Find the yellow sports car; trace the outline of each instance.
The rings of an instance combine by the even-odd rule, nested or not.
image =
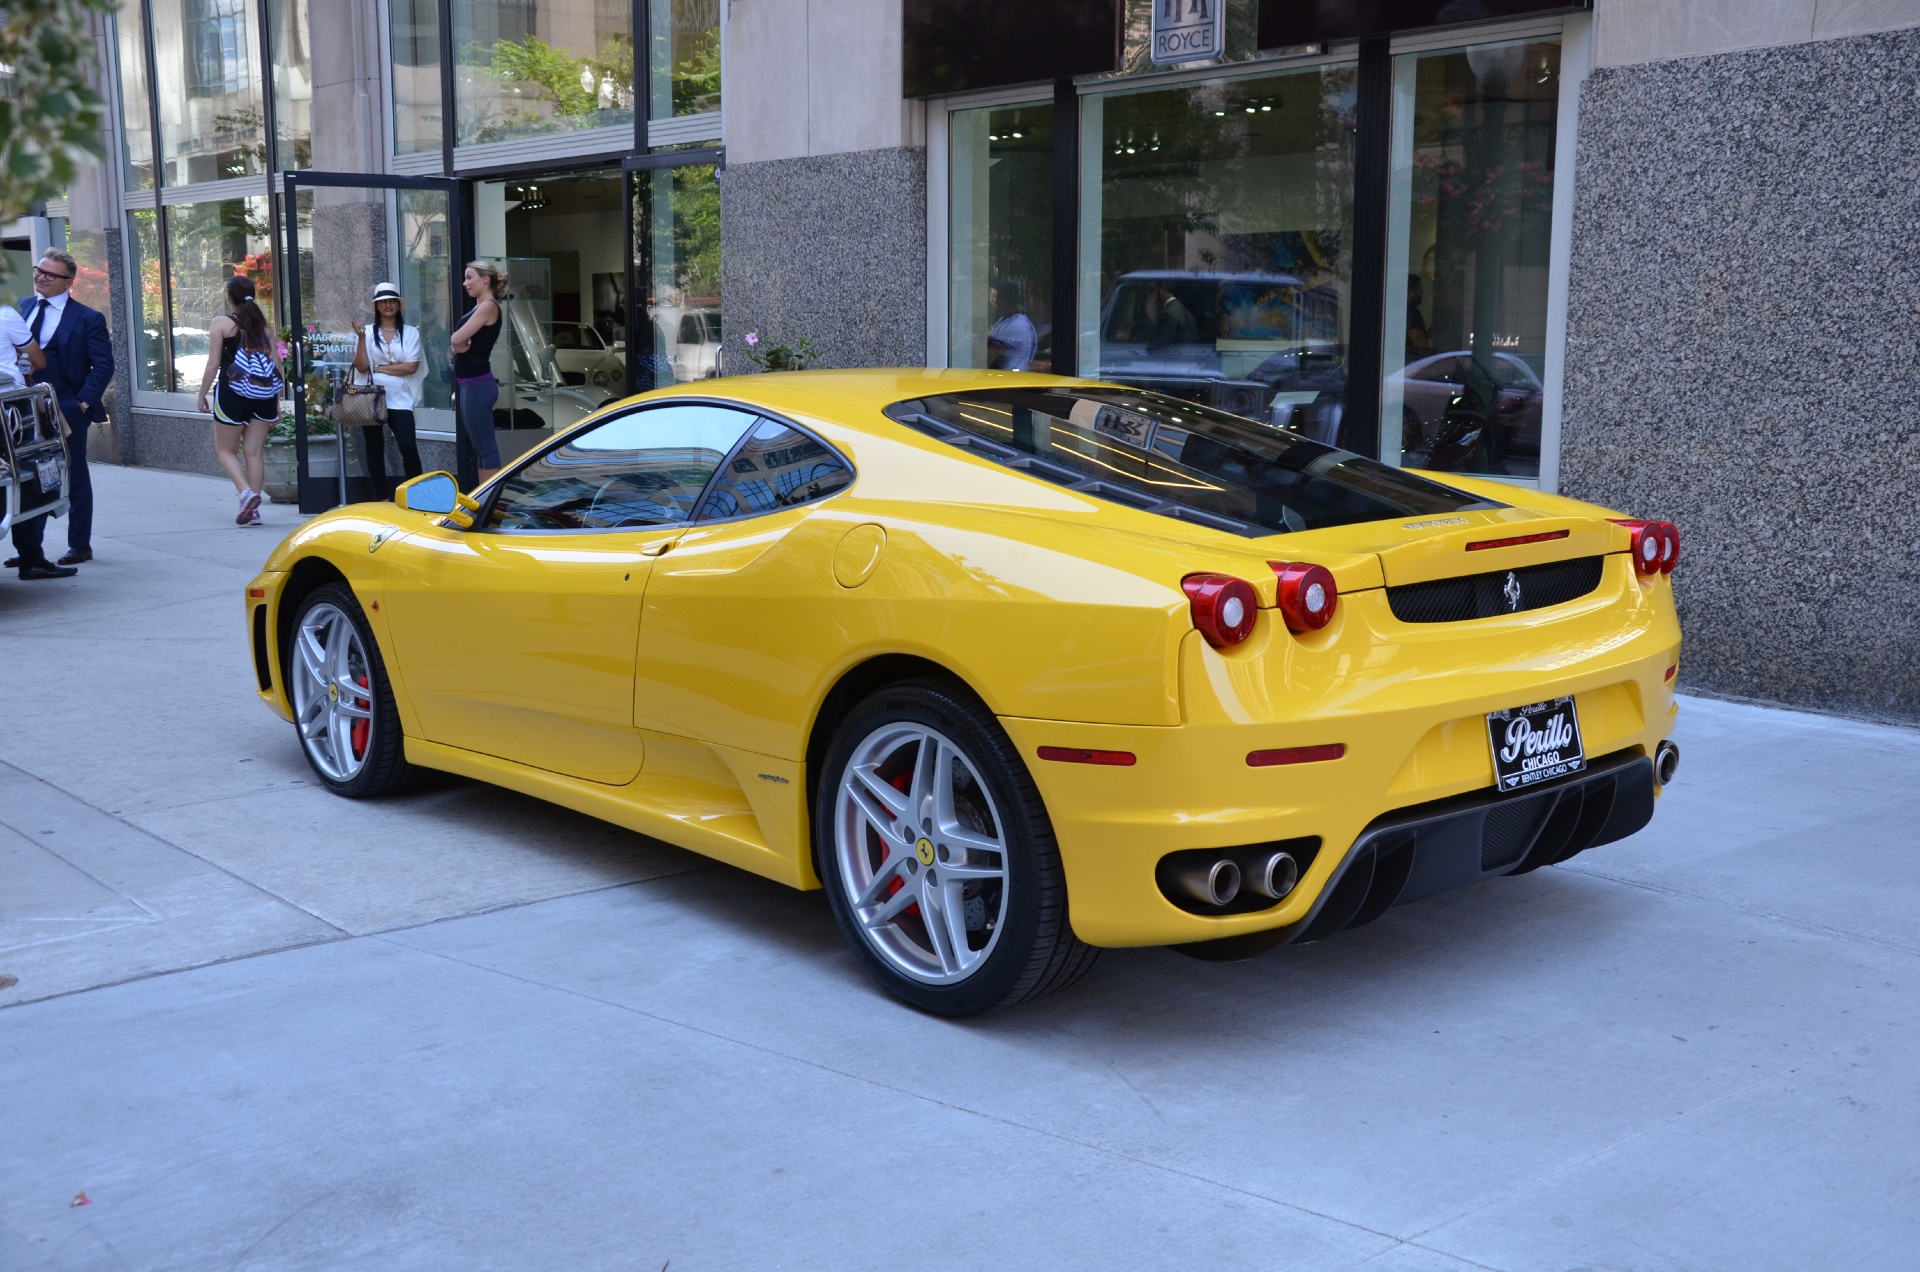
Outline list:
[[[924,1010],[964,1016],[1070,984],[1103,946],[1167,944],[1214,959],[1322,937],[1454,887],[1548,865],[1641,828],[1675,766],[1673,685],[1680,639],[1668,576],[1680,551],[1675,528],[1506,484],[1404,471],[1202,406],[1118,385],[1008,372],[857,371],[777,374],[683,386],[610,405],[465,497],[446,473],[415,478],[388,504],[353,505],[313,519],[284,541],[247,593],[260,697],[292,723],[320,780],[348,798],[392,793],[420,767],[467,775],[553,801],[801,888],[823,887],[849,941],[884,988]]]

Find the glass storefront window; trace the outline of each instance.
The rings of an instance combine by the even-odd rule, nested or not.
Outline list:
[[[274,140],[276,170],[313,169],[312,126],[313,83],[310,34],[311,0],[268,0],[268,26],[273,51],[274,93],[276,136]],[[323,15],[351,16],[352,8],[343,6],[323,8]]]
[[[642,307],[651,330],[639,347],[635,391],[723,375],[720,210],[719,184],[714,164],[695,164],[635,173],[634,241],[637,256],[635,273],[646,290]]]
[[[455,0],[452,7],[456,69],[455,106],[458,143],[465,145],[632,123],[634,104],[631,0]]]
[[[250,0],[151,0],[155,55],[154,79],[160,111],[161,159],[165,166],[164,185],[175,186],[260,174],[266,170],[265,118],[257,56],[258,36]]]
[[[135,389],[167,393],[172,389],[166,351],[163,280],[158,241],[157,214],[153,209],[127,212],[127,267],[132,279],[137,281],[136,303],[138,312],[134,323],[133,380]]]
[[[443,118],[440,77],[438,7],[436,0],[389,0],[390,89],[392,95],[395,152],[402,155],[437,150],[442,146]]]
[[[1397,58],[1382,396],[1382,457],[1422,468],[1534,478],[1539,475],[1560,47],[1555,40],[1508,42]]]
[[[1328,445],[1341,441],[1353,249],[1352,213],[1355,68],[1341,63],[1281,75],[1215,81],[1084,99],[1080,327],[1081,373],[1148,387],[1301,432]]]
[[[950,118],[949,361],[953,366],[1042,371],[1052,369],[1053,107],[1047,103],[954,112]]]
[[[721,63],[720,0],[653,0],[649,7],[650,67],[649,118],[658,119],[712,112],[720,110]]]
[[[224,284],[234,274],[246,274],[255,281],[257,299],[272,326],[278,327],[273,280],[273,257],[265,196],[197,203],[164,208],[174,325],[171,337],[171,361],[179,392],[197,392],[209,352],[209,328],[213,319],[225,312]]]
[[[122,129],[125,147],[125,183],[128,190],[146,190],[153,188],[154,174],[153,140],[148,85],[145,28],[141,0],[120,0],[115,18],[122,107]]]

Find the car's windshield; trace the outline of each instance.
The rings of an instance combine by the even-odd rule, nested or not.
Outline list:
[[[886,412],[896,420],[1038,477],[1148,511],[1254,536],[1502,505],[1283,430],[1160,394],[1119,388],[1064,387],[981,390],[924,397],[894,404]]]

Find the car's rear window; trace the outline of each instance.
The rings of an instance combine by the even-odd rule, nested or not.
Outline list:
[[[1152,392],[1112,388],[997,388],[899,401],[886,409],[892,419],[1046,480],[1136,508],[1251,536],[1502,506],[1399,469],[1234,415]]]

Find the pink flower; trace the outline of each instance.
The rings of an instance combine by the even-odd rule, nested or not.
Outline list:
[[[755,347],[760,343],[760,339],[756,331],[751,331],[744,336],[745,343],[750,347]]]

